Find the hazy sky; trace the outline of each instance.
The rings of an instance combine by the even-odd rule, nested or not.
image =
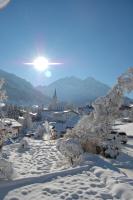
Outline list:
[[[133,66],[133,0],[12,0],[7,7],[0,11],[0,68],[18,75],[25,78],[30,81],[35,85],[42,84],[47,84],[59,78],[67,76],[77,76],[83,78],[91,76],[110,85],[114,83],[117,76],[126,70],[129,66]],[[47,78],[44,73],[40,73],[31,66],[24,65],[25,62],[32,62],[39,54],[46,57],[53,62],[62,62],[65,64],[58,66],[51,66],[49,70],[52,72],[51,78]]]

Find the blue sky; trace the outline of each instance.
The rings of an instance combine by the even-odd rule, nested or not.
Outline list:
[[[6,8],[0,11],[0,68],[13,73],[26,79],[33,83],[34,85],[47,84],[53,81],[66,76],[75,76],[83,78],[91,76],[109,85],[114,84],[117,77],[129,67],[133,65],[133,0],[11,0],[11,1]],[[24,65],[24,63],[33,61],[39,54],[46,57],[53,62],[62,62],[65,64],[58,66],[51,66],[49,70],[52,72],[51,78],[47,78],[44,73],[40,73],[30,66]]]

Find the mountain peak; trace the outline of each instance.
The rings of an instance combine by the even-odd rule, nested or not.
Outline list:
[[[39,90],[45,94],[49,95],[47,96],[52,96],[55,88],[56,88],[57,92],[57,95],[59,100],[79,105],[88,103],[94,100],[98,97],[101,96],[106,95],[110,88],[105,84],[98,81],[92,77],[87,77],[87,78],[83,80],[74,76],[70,76],[72,77],[67,77],[59,79],[47,86],[38,87]]]

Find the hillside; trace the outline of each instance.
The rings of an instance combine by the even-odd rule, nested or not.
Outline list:
[[[6,72],[2,70],[0,70],[0,78],[4,78],[5,82],[4,87],[3,87],[6,91],[8,97],[7,101],[8,103],[12,103],[20,105],[25,105],[42,104],[48,104],[50,98],[46,96],[37,90],[27,81],[26,80],[19,77],[13,74]]]

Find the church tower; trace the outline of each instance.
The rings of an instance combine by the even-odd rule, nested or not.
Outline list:
[[[58,105],[57,107],[58,103],[57,95],[56,90],[57,89],[55,89],[53,97],[50,103],[48,109],[50,110],[54,110],[52,111],[57,110]]]
[[[55,89],[53,97],[53,102],[56,103],[57,103],[57,96],[56,89]]]

